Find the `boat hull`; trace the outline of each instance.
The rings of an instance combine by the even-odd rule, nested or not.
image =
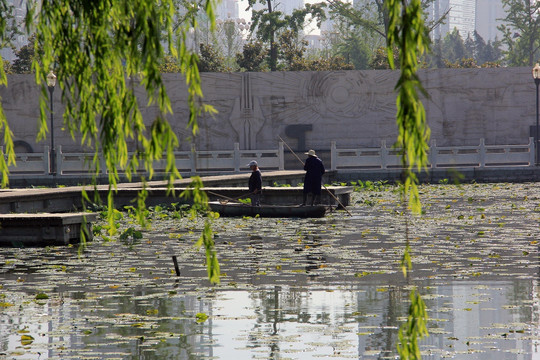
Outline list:
[[[262,217],[287,217],[308,218],[323,217],[326,212],[326,206],[321,205],[311,206],[287,205],[268,205],[254,206],[238,203],[231,203],[209,202],[209,205],[212,211],[217,212],[224,217],[234,217],[249,216],[253,217],[257,216]]]

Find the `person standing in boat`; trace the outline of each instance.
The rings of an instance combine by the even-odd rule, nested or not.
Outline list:
[[[260,170],[258,167],[258,163],[253,159],[248,165],[252,171],[252,173],[249,179],[249,183],[248,183],[252,206],[260,206],[260,198],[262,191],[262,175]]]
[[[318,158],[314,150],[312,149],[305,153],[308,157],[305,162],[304,169],[306,172],[304,180],[303,197],[303,201],[302,206],[306,206],[307,196],[309,194],[311,194],[311,204],[312,206],[320,201],[322,179],[322,175],[325,173],[325,169],[322,160]]]

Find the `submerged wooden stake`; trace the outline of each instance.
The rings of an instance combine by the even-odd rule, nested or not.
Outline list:
[[[180,276],[180,272],[176,256],[172,256],[173,261],[175,270],[177,276]]]

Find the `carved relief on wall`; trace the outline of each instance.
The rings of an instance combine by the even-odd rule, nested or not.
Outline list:
[[[319,115],[324,118],[334,117],[356,118],[360,114],[372,109],[376,106],[375,94],[373,91],[375,85],[369,78],[362,76],[353,77],[346,72],[337,72],[314,72],[309,80],[305,85],[305,95],[308,102]]]
[[[256,138],[257,134],[262,128],[265,122],[265,119],[261,109],[259,99],[253,96],[251,82],[249,73],[242,73],[242,85],[241,97],[236,99],[232,110],[229,115],[229,122],[236,133],[238,137],[238,141],[240,145],[240,149],[257,149]]]
[[[200,132],[196,139],[191,139],[187,124],[189,113],[185,80],[176,74],[168,74],[164,77],[173,112],[167,116],[179,139],[182,150],[189,150],[192,140],[200,150],[231,149],[237,141],[243,149],[274,149],[281,135],[294,149],[304,150],[308,148],[327,149],[331,141],[337,141],[339,148],[380,146],[381,139],[391,145],[397,136],[395,96],[395,87],[400,71],[370,71],[236,73],[201,73],[205,103],[213,106],[220,112],[215,115],[204,115],[199,118]],[[436,69],[422,70],[419,75],[429,96],[424,103],[432,138],[440,145],[478,144],[479,137],[485,138],[487,144],[522,144],[528,142],[529,128],[535,121],[535,88],[528,68],[501,68],[497,69]],[[39,90],[32,75],[9,75],[8,87],[0,88],[5,114],[17,140],[25,140],[36,152],[48,144],[47,140],[35,145],[36,125],[39,114]],[[55,94],[55,143],[74,151],[82,150],[79,142],[74,142],[67,133],[60,131],[63,108],[58,89]],[[137,94],[145,122],[149,126],[157,114],[155,105],[147,107],[148,100],[138,87]]]

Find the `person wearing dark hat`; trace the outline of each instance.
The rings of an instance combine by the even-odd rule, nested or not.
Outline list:
[[[319,202],[321,193],[322,176],[325,172],[325,169],[321,159],[318,158],[314,150],[310,150],[305,153],[308,157],[305,162],[304,169],[306,172],[304,180],[303,197],[303,201],[302,206],[306,206],[307,196],[309,194],[311,194],[311,203],[312,207],[316,202]]]
[[[248,183],[252,206],[260,206],[260,197],[262,190],[262,177],[261,172],[258,167],[258,163],[253,159],[248,165],[252,171],[252,173],[249,179],[249,183]]]

